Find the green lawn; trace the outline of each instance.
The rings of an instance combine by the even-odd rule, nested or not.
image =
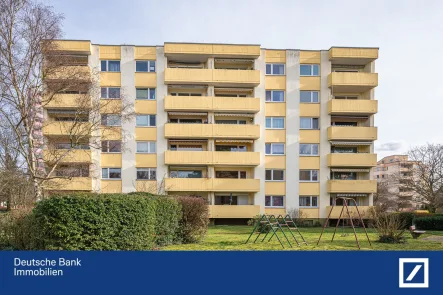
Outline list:
[[[253,227],[245,226],[210,226],[207,235],[201,243],[197,244],[175,245],[167,246],[162,250],[283,250],[275,237],[269,242],[262,242],[252,243],[256,236],[255,233],[247,245],[245,243]],[[316,244],[322,228],[299,228],[308,244],[298,247],[292,237],[288,233],[288,237],[293,245],[291,249],[281,233],[278,235],[284,242],[285,249],[298,250],[358,250],[353,233],[352,228],[339,229],[335,237],[334,242],[331,243],[333,228],[327,228],[318,247]],[[422,239],[431,235],[438,235],[443,237],[443,231],[428,231],[418,239],[413,239],[408,231],[404,234],[407,239],[407,243],[403,244],[386,244],[377,242],[377,235],[374,229],[368,229],[369,236],[372,243],[372,248],[369,244],[364,233],[363,229],[357,229],[357,236],[360,242],[361,248],[365,250],[443,250],[443,242],[427,241]]]

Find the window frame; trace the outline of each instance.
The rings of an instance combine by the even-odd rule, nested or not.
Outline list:
[[[318,157],[319,155],[319,144],[317,143],[300,143],[299,146],[299,155],[302,157],[306,156],[307,157]],[[300,147],[303,145],[309,145],[311,153],[309,154],[302,154],[301,152],[302,148]],[[317,147],[317,154],[313,154],[312,152],[313,150],[313,146],[316,145]]]
[[[315,117],[300,117],[300,130],[320,130],[320,121],[319,119],[321,118]],[[310,123],[311,127],[309,128],[302,128],[301,120],[303,119],[310,119]],[[316,119],[317,119],[318,128],[313,128],[313,120]]]
[[[105,140],[101,141],[101,153],[110,154],[121,154],[122,152],[122,141],[120,140]],[[120,142],[120,151],[116,152],[111,152],[110,149],[110,142]],[[103,143],[106,142],[107,149],[105,150],[108,150],[104,152],[103,149]]]
[[[299,182],[319,182],[319,169],[300,169],[299,171]],[[303,171],[309,171],[310,173],[310,180],[302,180],[300,179],[301,177],[301,172]],[[317,173],[317,180],[312,180],[313,178],[313,171],[316,171]]]
[[[104,60],[100,60],[100,71],[102,72],[121,72],[121,60],[106,59]],[[119,62],[119,71],[109,71],[109,64],[110,60],[112,62]],[[103,61],[106,62],[106,70],[104,71],[102,69],[102,63]]]
[[[265,75],[282,76],[284,76],[286,74],[285,63],[266,63],[265,68]],[[283,67],[283,74],[274,74],[274,65],[282,65]],[[271,67],[271,73],[268,73],[267,70],[267,66],[270,65]]]
[[[157,153],[156,142],[157,141],[136,141],[136,153],[141,154],[155,154]],[[147,152],[139,151],[138,148],[138,144],[140,143],[147,143],[148,145],[148,150]],[[155,147],[155,152],[151,151],[151,144],[153,143]]]
[[[300,64],[300,77],[319,77],[320,75],[320,65],[318,64]],[[301,67],[303,66],[310,66],[310,73],[312,74],[308,75],[302,75],[301,72]],[[318,75],[314,75],[314,66],[317,66],[318,68]]]
[[[101,124],[102,126],[115,127],[121,127],[122,125],[121,119],[121,115],[115,114],[101,114]],[[119,125],[108,125],[108,118],[107,117],[110,116],[114,116],[119,117]],[[103,125],[103,116],[106,116],[106,122],[107,124]]]
[[[155,128],[157,125],[156,114],[136,114],[136,127],[151,128]],[[137,117],[139,117],[140,116],[148,116],[148,125],[137,125]],[[151,123],[151,116],[154,116],[155,118],[155,125],[150,125]]]
[[[265,208],[285,208],[285,196],[283,195],[265,195]],[[274,200],[273,202],[274,197],[281,197],[282,199],[282,201],[283,205],[281,206],[274,206]],[[266,206],[266,198],[269,197],[270,199],[270,206]]]
[[[320,91],[304,90],[300,90],[300,103],[313,104],[319,104],[320,102]],[[310,102],[305,102],[301,100],[301,94],[302,92],[305,93],[309,92],[310,94]],[[314,93],[317,93],[317,101],[315,102],[313,101]]]
[[[286,153],[285,147],[285,143],[265,143],[265,155],[270,156],[284,156]],[[273,153],[274,147],[273,149],[274,145],[283,145],[283,154],[275,154]],[[269,144],[271,149],[271,153],[269,154],[266,153],[266,145]]]
[[[136,180],[148,180],[153,181],[157,180],[157,168],[151,167],[145,168],[147,167],[137,167],[136,170]],[[147,170],[149,178],[139,178],[138,175],[139,170],[145,170],[142,172],[146,172]],[[151,176],[151,171],[155,171],[155,178],[152,179]]]
[[[280,117],[268,116],[266,117],[265,118],[265,129],[284,130],[285,128],[285,117]],[[273,126],[274,119],[282,119],[283,121],[283,126],[282,128],[278,128],[274,127]],[[267,125],[267,120],[269,117],[271,126],[269,128]]]
[[[285,180],[286,172],[285,174],[285,169],[265,169],[265,181],[268,182],[284,182]],[[283,179],[282,180],[276,179],[278,180],[274,179],[274,171],[282,171],[283,175]],[[271,171],[271,179],[267,179],[266,177],[266,173],[267,171]]]
[[[101,87],[101,91],[100,96],[101,99],[118,100],[121,100],[121,87]],[[119,97],[115,98],[113,98],[109,97],[109,90],[110,88],[114,89],[118,89],[119,95]],[[103,97],[102,94],[102,90],[105,89],[106,89],[106,97]]]
[[[156,67],[156,60],[136,60],[136,65],[135,72],[138,73],[155,73],[157,68]],[[137,63],[144,63],[146,62],[147,64],[147,71],[137,71]],[[149,70],[151,69],[151,62],[155,63],[154,64],[154,69],[153,71]]]
[[[156,99],[157,97],[156,88],[142,88],[136,87],[136,91],[135,100],[144,100],[144,101],[148,100],[153,101],[158,99]],[[146,90],[148,91],[148,95],[147,98],[141,98],[137,97],[137,90]],[[149,98],[151,97],[151,91],[155,92],[154,93],[154,97],[153,99]]]
[[[118,168],[114,167],[102,167],[101,172],[101,179],[110,180],[121,180],[122,178],[122,169],[117,167]],[[110,175],[110,169],[119,169],[120,171],[120,178],[111,178],[109,177]],[[107,178],[104,178],[103,175],[103,170],[106,169],[107,169],[107,173],[108,177]]]
[[[318,203],[318,197],[320,196],[314,195],[300,195],[299,198],[299,208],[319,208]],[[304,206],[300,205],[300,198],[309,198],[309,202],[310,206]],[[315,197],[317,205],[315,206],[311,205],[314,203],[312,201]]]
[[[286,100],[285,90],[266,90],[265,93],[265,102],[268,103],[284,103]],[[275,101],[274,98],[274,93],[277,92],[282,92],[283,94],[283,101]],[[271,100],[268,101],[267,98],[267,93],[270,93],[271,95]]]

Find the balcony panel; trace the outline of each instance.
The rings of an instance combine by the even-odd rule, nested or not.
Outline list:
[[[328,102],[328,113],[331,115],[370,115],[378,113],[378,100],[351,100],[333,99]]]
[[[228,166],[232,165],[247,166],[256,166],[260,165],[260,152],[212,152],[213,160],[213,165],[224,165]]]
[[[339,218],[341,212],[343,208],[343,206],[336,206],[332,209],[332,206],[326,206],[326,211],[327,217],[331,211],[330,218],[335,219]],[[370,210],[373,206],[358,206],[358,210],[363,219],[371,218],[370,217]],[[349,213],[352,219],[357,218],[358,218],[358,214],[357,210],[355,206],[348,206]],[[348,211],[344,208],[341,218],[345,219],[349,219]]]
[[[328,128],[328,140],[347,140],[356,141],[360,140],[365,141],[373,141],[377,139],[377,127],[363,127],[341,126],[332,126]]]
[[[350,153],[349,154],[345,153],[342,154],[338,153],[328,154],[328,166],[331,167],[375,167],[377,164],[377,155],[375,154],[358,153],[354,154]]]
[[[213,124],[213,138],[224,138],[247,139],[258,139],[260,136],[260,125],[241,125],[219,124]]]
[[[256,192],[260,191],[260,179],[230,179],[214,178],[213,181],[213,186],[212,190],[215,192]]]
[[[53,50],[60,52],[72,54],[86,54],[90,55],[91,53],[91,42],[86,40],[57,40],[53,42],[54,48]]]
[[[260,164],[260,153],[256,152],[221,152],[199,151],[165,151],[165,165],[204,165],[229,166],[233,165],[246,166],[256,166]]]
[[[43,78],[47,81],[61,81],[65,80],[78,81],[89,81],[91,78],[91,70],[89,66],[62,66],[52,69],[47,75],[47,76]]]
[[[349,65],[365,65],[377,59],[378,57],[378,48],[331,48],[329,51],[329,59],[332,64]]]
[[[164,46],[164,52],[166,56],[171,55],[210,55],[212,54],[212,44],[203,44],[169,43],[165,43]]]
[[[92,178],[88,177],[74,177],[70,179],[59,178],[50,180],[45,184],[45,189],[48,190],[64,190],[69,191],[73,190],[86,191],[91,191],[92,189]]]
[[[165,55],[168,56],[193,55],[200,56],[204,56],[229,57],[256,58],[260,56],[260,45],[239,45],[217,44],[202,44],[180,43],[165,43],[164,46]]]
[[[233,85],[256,86],[260,84],[260,71],[256,70],[233,70],[217,69],[213,69],[213,85],[221,85],[226,84]]]
[[[165,84],[211,84],[213,79],[212,78],[212,69],[195,69],[173,68],[165,68]]]
[[[377,180],[328,180],[328,193],[375,193],[377,190]]]
[[[213,136],[212,128],[212,124],[176,124],[168,123],[164,125],[165,127],[165,137],[168,138],[212,138]]]
[[[91,151],[89,150],[44,150],[43,155],[45,162],[49,163],[53,162],[58,161],[61,163],[90,163],[91,161]]]
[[[47,136],[67,136],[72,135],[85,136],[89,135],[90,131],[91,131],[91,127],[90,123],[86,122],[68,122],[46,121],[43,130],[43,134]]]
[[[92,104],[91,99],[88,95],[76,94],[56,94],[43,106],[46,108],[91,108]]]
[[[165,111],[209,111],[213,109],[213,105],[214,99],[213,97],[200,96],[166,96],[165,99],[164,104]]]
[[[236,45],[218,44],[214,44],[213,46],[212,44],[213,55],[219,57],[241,57],[246,58],[244,57],[258,58],[260,55],[260,46],[258,45]]]
[[[258,205],[209,205],[209,214],[210,218],[252,218],[260,214],[260,206]]]
[[[168,68],[165,71],[165,84],[198,84],[219,85],[223,85],[227,86],[232,85],[255,86],[260,84],[260,72],[256,70],[239,70],[209,69],[198,69]]]
[[[260,98],[244,98],[222,97],[214,97],[213,100],[213,111],[234,112],[239,112],[256,113],[260,111]]]
[[[335,93],[358,92],[358,93],[367,91],[374,88],[378,86],[378,73],[350,72],[334,72],[328,75],[328,87],[333,87],[333,90]]]
[[[165,178],[165,190],[168,191],[189,192],[208,191],[212,191],[212,179],[206,178]]]

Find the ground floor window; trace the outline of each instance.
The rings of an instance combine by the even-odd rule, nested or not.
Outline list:
[[[284,196],[265,196],[265,207],[280,207],[280,208],[284,207]]]
[[[137,168],[137,179],[144,180],[156,180],[156,168]]]
[[[318,207],[318,196],[300,196],[299,199],[299,206],[302,207]]]

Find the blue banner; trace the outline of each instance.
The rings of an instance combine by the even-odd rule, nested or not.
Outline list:
[[[443,252],[433,252],[417,251],[412,252],[396,251],[378,252],[374,251],[322,252],[318,251],[242,252],[84,252],[67,251],[15,252],[2,251],[0,255],[0,294],[174,294],[303,294],[381,294],[441,294],[443,287]]]

